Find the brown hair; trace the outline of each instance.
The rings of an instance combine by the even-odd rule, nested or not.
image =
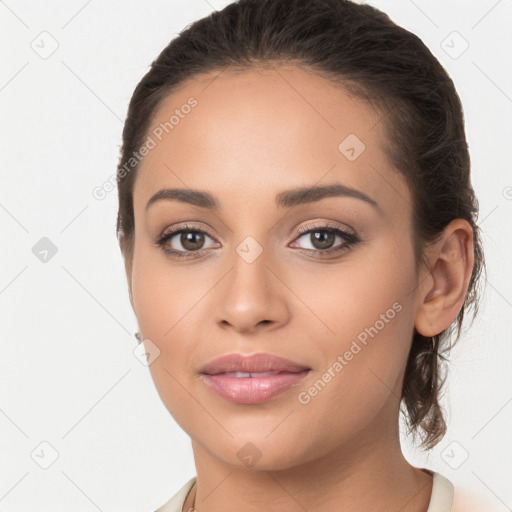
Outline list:
[[[168,44],[136,87],[130,102],[125,124],[117,175],[119,199],[117,231],[127,270],[131,274],[134,240],[133,188],[138,166],[133,157],[144,143],[152,119],[161,101],[187,81],[202,73],[270,66],[274,63],[289,63],[309,69],[375,106],[382,115],[388,135],[385,148],[391,163],[404,176],[412,191],[413,203],[413,242],[417,267],[424,262],[424,248],[439,236],[450,221],[459,218],[467,220],[473,228],[475,261],[464,303],[456,319],[458,341],[465,312],[472,306],[474,318],[478,309],[478,282],[485,262],[477,224],[478,204],[470,180],[470,161],[465,134],[462,106],[452,81],[442,66],[417,36],[398,26],[384,13],[371,6],[346,0],[240,0],[191,24]],[[403,382],[401,406],[411,433],[420,435],[422,447],[429,449],[439,442],[447,431],[439,401],[444,380],[443,363],[447,360],[442,349],[451,335],[452,326],[433,337],[425,337],[414,331]]]

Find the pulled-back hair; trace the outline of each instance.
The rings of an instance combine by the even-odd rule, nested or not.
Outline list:
[[[117,232],[127,268],[131,270],[135,235],[134,230],[133,191],[138,165],[133,163],[133,156],[143,144],[161,101],[186,82],[203,73],[273,67],[282,64],[298,65],[332,81],[356,97],[365,100],[381,114],[387,136],[383,142],[390,162],[405,178],[412,192],[413,204],[413,240],[416,268],[426,263],[424,248],[439,237],[449,222],[457,218],[465,219],[473,228],[474,265],[464,303],[452,325],[432,338],[414,332],[403,381],[401,407],[411,434],[421,436],[421,445],[427,450],[439,442],[447,430],[440,403],[440,394],[446,375],[444,366],[453,328],[457,330],[456,343],[460,337],[463,318],[468,308],[473,307],[473,317],[477,313],[479,294],[477,285],[484,265],[484,256],[477,221],[478,205],[470,180],[470,159],[466,140],[461,102],[450,77],[419,37],[396,25],[386,14],[371,6],[346,0],[240,0],[187,26],[160,54],[137,86],[131,99],[125,123],[117,175],[119,200]]]

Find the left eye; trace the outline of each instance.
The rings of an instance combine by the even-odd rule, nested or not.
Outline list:
[[[349,246],[357,241],[357,237],[352,234],[336,228],[328,227],[319,227],[310,229],[299,236],[296,240],[304,238],[309,247],[301,247],[304,249],[321,252],[326,251],[335,251]],[[337,240],[345,243],[335,245],[336,241]]]

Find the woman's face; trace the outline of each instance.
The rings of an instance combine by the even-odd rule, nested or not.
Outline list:
[[[396,433],[401,386],[418,305],[411,231],[411,198],[409,188],[384,155],[385,127],[380,115],[322,78],[294,67],[271,70],[214,73],[196,78],[162,102],[146,139],[148,152],[141,163],[134,189],[135,243],[130,283],[132,303],[149,358],[151,373],[163,403],[192,440],[194,447],[224,463],[240,466],[251,460],[261,469],[291,467],[340,449],[346,452]],[[294,362],[298,367],[280,375],[247,377],[222,374],[208,378],[202,373],[208,363],[225,354],[247,355],[267,353]],[[164,189],[182,189],[182,194],[164,193],[147,205],[153,196]],[[156,242],[171,230],[177,230],[160,245]]]

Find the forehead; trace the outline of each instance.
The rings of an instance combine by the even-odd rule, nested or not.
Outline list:
[[[308,70],[292,66],[269,69],[224,70],[196,76],[184,83],[161,102],[151,121],[148,134],[156,144],[139,166],[138,187],[145,196],[164,186],[210,190],[230,194],[233,185],[243,183],[246,191],[246,199],[272,189],[285,189],[317,183],[339,181],[349,186],[362,189],[375,198],[407,194],[401,179],[391,167],[384,152],[386,141],[384,134],[385,128],[381,113],[350,94],[341,87]],[[383,187],[383,180],[396,183]]]

